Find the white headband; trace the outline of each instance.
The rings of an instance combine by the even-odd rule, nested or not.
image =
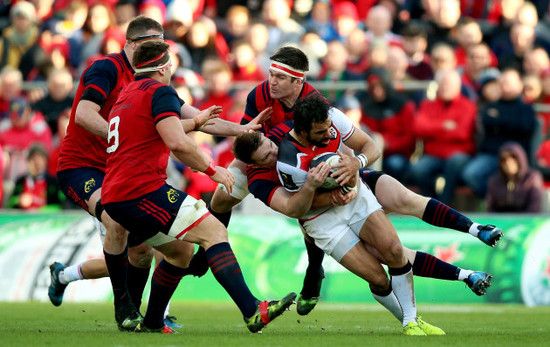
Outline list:
[[[305,71],[293,68],[290,66],[276,61],[272,61],[270,67],[270,69],[283,73],[291,77],[295,78],[304,79],[305,75]]]
[[[153,67],[137,68],[134,70],[136,74],[137,73],[152,72],[158,71],[162,69],[167,67],[171,62],[171,61],[170,57],[167,62],[161,65],[155,66]]]

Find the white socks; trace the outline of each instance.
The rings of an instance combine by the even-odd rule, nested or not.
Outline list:
[[[460,269],[460,271],[458,275],[458,280],[463,281],[469,277],[469,275],[473,273],[473,271],[471,270]]]
[[[395,295],[392,289],[389,295],[383,296],[373,293],[372,294],[376,301],[377,301],[388,310],[392,313],[392,315],[396,318],[401,322],[403,321],[403,314],[401,306]]]
[[[478,223],[473,222],[473,223],[470,227],[468,231],[469,233],[475,237],[477,237],[479,233],[479,231],[478,227],[480,226],[482,226]]]
[[[409,271],[403,274],[398,275],[392,274],[391,276],[393,291],[402,308],[403,314],[403,328],[410,322],[417,324],[417,312],[414,289],[412,266],[408,262]],[[390,269],[390,272],[395,269]]]
[[[59,272],[59,276],[58,276],[60,283],[65,284],[67,284],[71,282],[84,279],[84,278],[81,272],[82,263],[78,264],[67,267],[61,271]]]

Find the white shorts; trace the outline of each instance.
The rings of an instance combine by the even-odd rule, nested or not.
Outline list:
[[[360,230],[367,219],[373,212],[383,209],[370,189],[364,184],[361,181],[358,186],[358,195],[352,202],[346,205],[333,207],[318,216],[308,220],[302,220],[301,223],[309,236],[315,240],[315,244],[327,254],[331,256],[338,261],[358,242],[360,241],[359,236]],[[356,237],[352,237],[353,232]]]
[[[153,247],[162,245],[175,240],[176,239],[184,240],[186,232],[190,230],[197,225],[210,214],[203,200],[198,200],[188,195],[183,202],[173,223],[168,233],[167,234],[160,232],[145,241],[148,244]]]
[[[246,174],[241,171],[238,167],[229,167],[227,170],[233,174],[235,182],[232,188],[232,192],[228,195],[240,200],[244,200],[249,193],[248,187],[248,183]],[[224,185],[219,183],[219,187],[226,193],[228,193]]]

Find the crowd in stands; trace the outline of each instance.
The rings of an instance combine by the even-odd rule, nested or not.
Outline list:
[[[472,196],[486,200],[484,210],[499,212],[539,212],[543,211],[545,186],[550,186],[550,106],[550,73],[550,10],[548,0],[245,0],[227,1],[205,0],[21,0],[0,3],[0,119],[1,177],[0,200],[5,208],[38,209],[51,205],[66,207],[54,178],[59,144],[64,135],[73,99],[74,85],[88,65],[102,55],[121,51],[125,43],[125,30],[129,21],[140,13],[153,18],[163,25],[173,61],[173,86],[187,103],[202,109],[214,105],[223,106],[222,118],[239,123],[244,111],[247,95],[254,85],[267,78],[271,54],[282,45],[294,45],[305,51],[311,61],[307,79],[310,83],[327,82],[329,87],[319,88],[328,100],[348,114],[356,126],[363,128],[377,140],[383,150],[381,169],[420,192],[452,204],[458,187],[464,187]],[[170,169],[193,196],[207,199],[216,186],[208,180],[174,162]],[[232,159],[232,139],[193,133],[194,137],[219,165],[228,165]],[[361,88],[330,88],[348,82],[361,82]],[[234,82],[250,82],[250,88],[235,88]],[[422,88],[406,87],[411,82],[421,82]]]

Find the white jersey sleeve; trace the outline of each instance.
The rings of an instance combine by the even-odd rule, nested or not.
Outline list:
[[[333,125],[341,134],[343,142],[347,141],[353,134],[355,130],[355,128],[348,116],[346,116],[343,112],[333,106],[329,111],[329,115],[332,121]]]

